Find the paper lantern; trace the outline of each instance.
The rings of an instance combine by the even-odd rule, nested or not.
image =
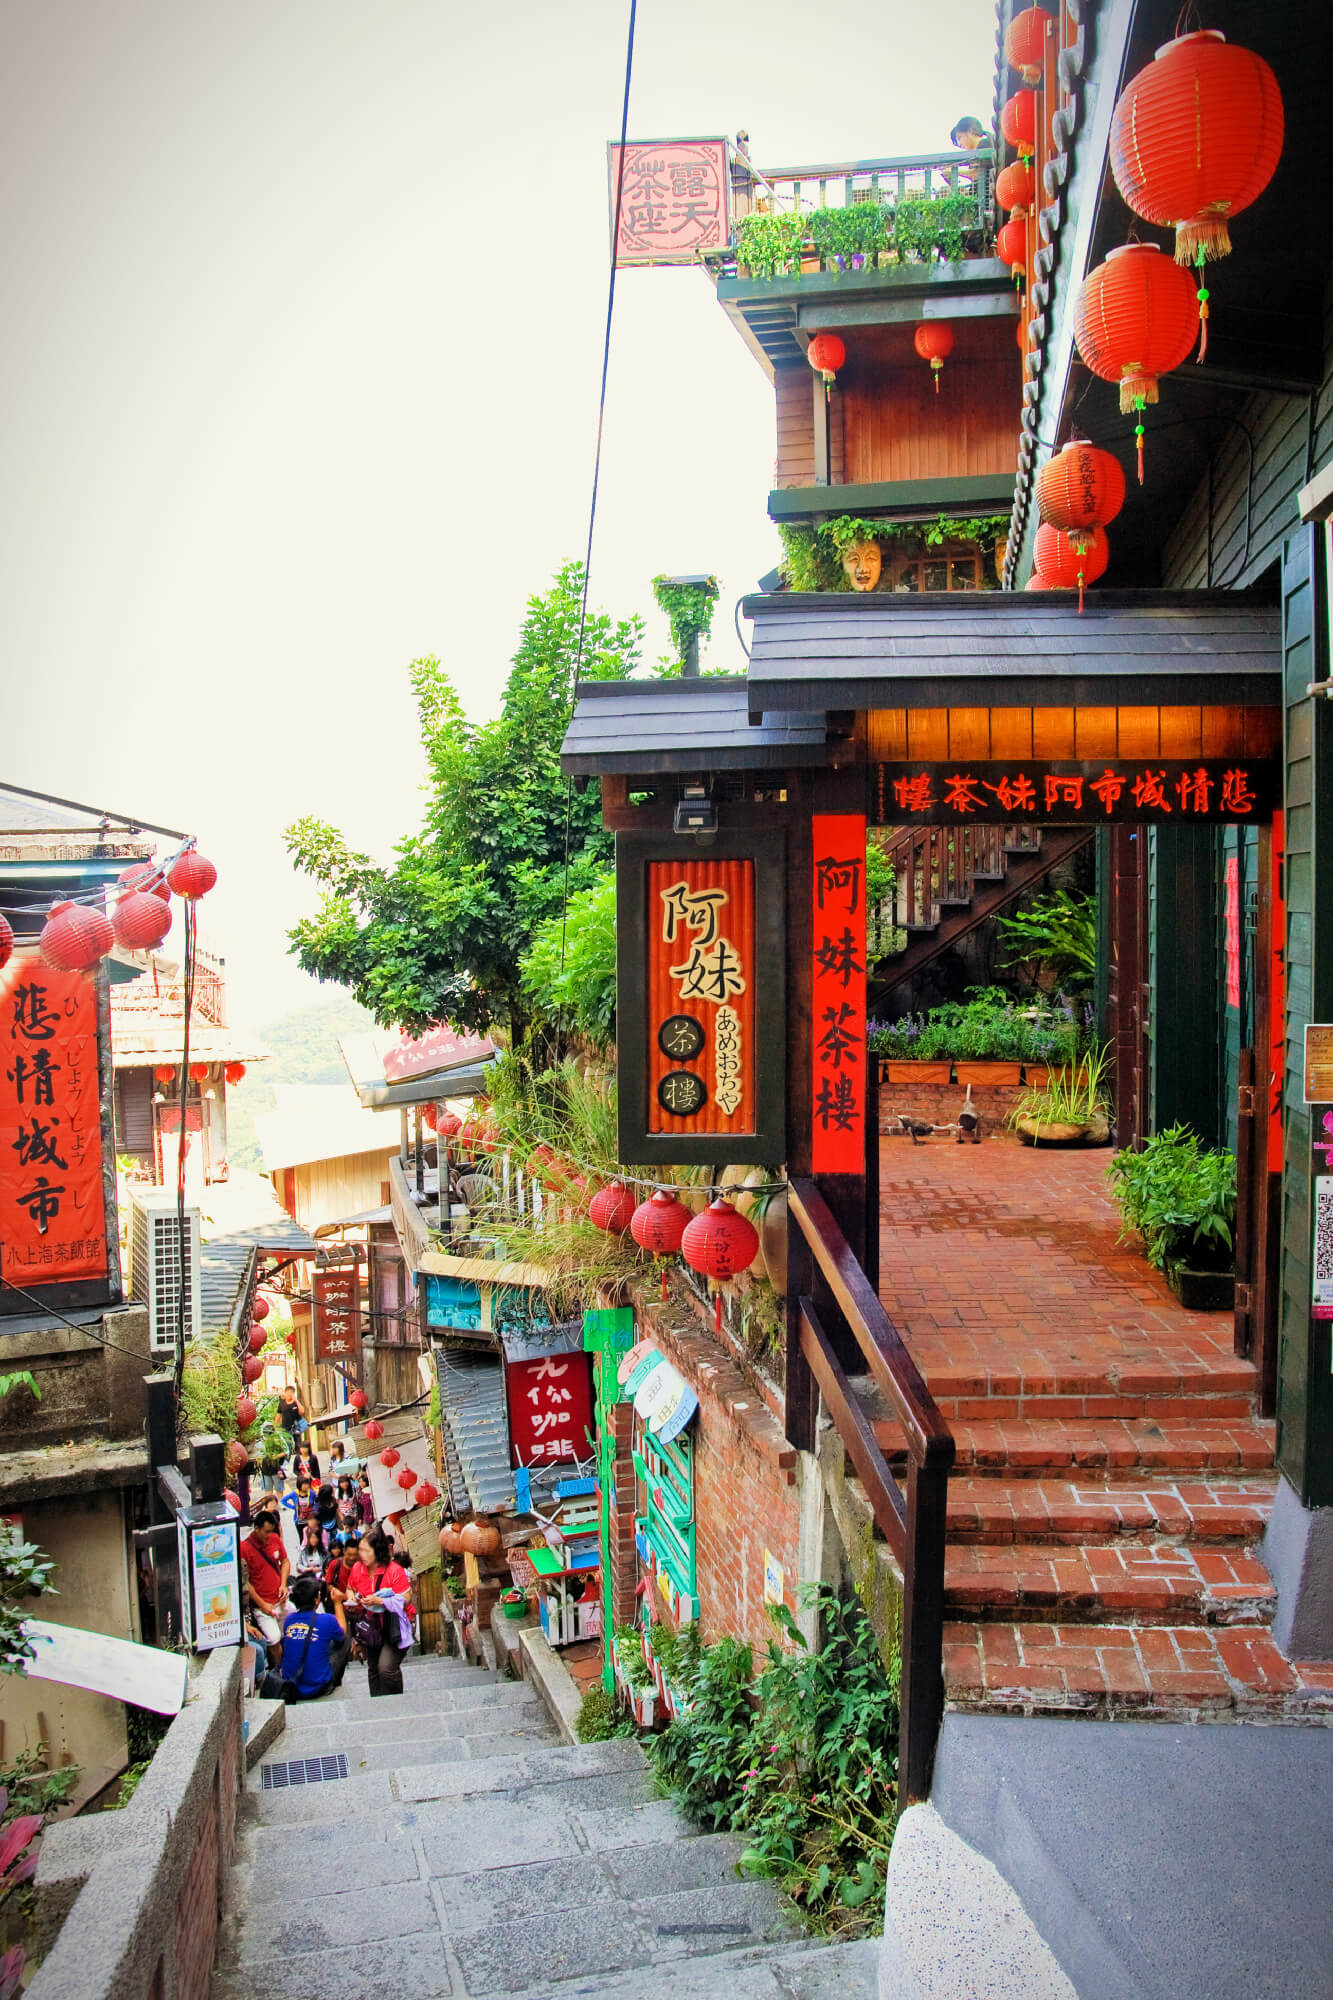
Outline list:
[[[1080,356],[1096,376],[1119,385],[1121,413],[1135,412],[1139,482],[1143,477],[1143,408],[1158,401],[1158,378],[1181,364],[1191,351],[1196,323],[1196,300],[1190,277],[1154,244],[1130,243],[1111,251],[1106,261],[1086,276],[1075,298],[1074,335]]]
[[[827,392],[831,390],[838,370],[845,364],[846,352],[844,342],[835,334],[820,331],[813,336],[807,349],[808,364],[821,375]]]
[[[208,1079],[210,1066],[206,1063],[196,1062],[189,1065],[189,1078],[195,1082],[201,1084]]]
[[[1069,536],[1050,523],[1043,523],[1037,530],[1034,546],[1034,563],[1044,580],[1043,587],[1049,589],[1079,589],[1079,611],[1082,612],[1084,587],[1104,574],[1109,561],[1109,544],[1104,530],[1098,525],[1084,532],[1077,547],[1073,545]]]
[[[163,942],[171,928],[172,914],[170,905],[151,893],[133,891],[121,897],[115,905],[111,921],[116,942],[126,949],[153,950]]]
[[[1035,192],[1035,180],[1031,161],[1019,159],[1000,171],[995,180],[995,199],[1002,209],[1027,213],[1032,209]]]
[[[465,1523],[460,1532],[460,1539],[463,1551],[480,1556],[498,1553],[501,1546],[500,1532],[491,1521],[478,1518]]]
[[[461,1534],[454,1522],[445,1522],[440,1527],[438,1536],[441,1552],[448,1556],[456,1556],[462,1552]]]
[[[224,1465],[227,1473],[233,1477],[237,1476],[249,1463],[249,1454],[245,1445],[238,1440],[233,1439],[226,1445],[224,1453]]]
[[[117,888],[123,894],[131,892],[152,894],[160,900],[169,902],[171,893],[162,875],[161,870],[151,863],[140,863],[121,871],[117,877]]]
[[[729,1281],[753,1262],[759,1247],[759,1237],[753,1225],[720,1196],[687,1225],[681,1243],[682,1255],[695,1271],[721,1282]]]
[[[421,1120],[425,1129],[432,1132],[436,1132],[437,1120],[434,1104],[426,1104],[421,1109]]]
[[[1041,519],[1075,539],[1096,526],[1108,526],[1122,510],[1126,489],[1124,472],[1115,456],[1085,441],[1074,440],[1040,468],[1036,480],[1036,498]]]
[[[39,950],[43,962],[54,971],[86,971],[92,969],[110,950],[115,940],[111,924],[101,911],[67,902],[55,905],[40,935]]]
[[[242,1375],[244,1380],[248,1385],[254,1382],[262,1375],[264,1368],[264,1363],[257,1355],[248,1354],[242,1362]]]
[[[1036,126],[1036,98],[1032,89],[1022,89],[1009,98],[1001,109],[1000,118],[1001,132],[1006,142],[1016,150],[1021,159],[1029,158],[1035,150]]]
[[[368,1441],[375,1442],[384,1435],[383,1426],[375,1420],[369,1420],[364,1427],[364,1435]]]
[[[431,1505],[439,1496],[438,1489],[427,1479],[418,1484],[413,1497],[418,1505],[425,1507]]]
[[[168,871],[167,880],[171,890],[186,900],[196,900],[208,892],[216,883],[217,873],[215,866],[193,848],[189,848],[177,858]]]
[[[1017,14],[1010,23],[1004,38],[1004,51],[1007,62],[1020,73],[1025,84],[1034,86],[1043,78],[1045,54],[1056,27],[1055,18],[1047,11],[1034,5]]]
[[[400,1454],[390,1446],[380,1453],[379,1461],[386,1469],[391,1470],[399,1463]]]
[[[1019,280],[1026,271],[1027,257],[1027,226],[1025,216],[1015,215],[1001,227],[996,236],[995,248],[997,257],[1009,265],[1012,277]]]
[[[639,1246],[654,1255],[667,1256],[679,1250],[687,1227],[691,1221],[691,1212],[674,1194],[664,1189],[657,1189],[652,1196],[637,1206],[630,1220],[630,1234]]]
[[[365,1391],[359,1388],[354,1388],[349,1394],[348,1400],[352,1408],[358,1412],[363,1411],[368,1407],[369,1399]]]
[[[1024,587],[1026,591],[1046,591],[1052,587],[1039,571],[1035,570]]]
[[[258,1321],[263,1321],[270,1313],[270,1303],[263,1294],[256,1293],[251,1303],[251,1316]]]
[[[251,1354],[257,1354],[261,1353],[266,1343],[266,1334],[260,1326],[252,1326],[247,1337],[247,1346]]]
[[[420,1475],[408,1466],[403,1466],[395,1475],[397,1485],[405,1492],[410,1491],[417,1483]]]
[[[244,1079],[247,1072],[245,1063],[237,1061],[226,1064],[224,1072],[225,1080],[230,1085],[239,1085]]]
[[[0,970],[7,964],[12,954],[14,943],[14,933],[7,919],[0,913]]]
[[[462,1128],[462,1122],[457,1115],[451,1112],[445,1112],[439,1115],[437,1122],[437,1136],[447,1139],[458,1138]]]
[[[615,1181],[594,1195],[589,1206],[589,1219],[599,1228],[614,1234],[622,1234],[630,1228],[637,1204],[633,1190],[623,1182]]]
[[[168,1084],[175,1082],[178,1072],[174,1066],[163,1064],[155,1066],[153,1074],[156,1080],[161,1083]]]
[[[1283,99],[1273,70],[1259,54],[1227,44],[1221,32],[1206,29],[1171,41],[1128,83],[1113,112],[1109,153],[1116,185],[1131,211],[1151,223],[1176,229],[1175,257],[1181,265],[1199,265],[1230,253],[1229,219],[1252,204],[1269,184],[1281,156],[1284,134]],[[1206,318],[1206,291],[1200,300]]]
[[[243,1432],[255,1423],[258,1414],[257,1407],[253,1400],[247,1395],[242,1395],[238,1398],[237,1407],[237,1422],[239,1430]]]
[[[935,393],[939,394],[940,376],[945,360],[953,351],[954,341],[952,330],[946,321],[926,321],[916,327],[914,335],[914,347],[919,356],[928,361],[934,376]]]

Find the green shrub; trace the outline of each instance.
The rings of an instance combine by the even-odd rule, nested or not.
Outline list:
[[[539,925],[519,964],[523,990],[540,1014],[552,1021],[563,1021],[603,1048],[614,1042],[616,994],[615,871],[607,871],[589,888],[571,896],[563,918],[558,912]]]
[[[1008,950],[1010,967],[1025,962],[1034,964],[1038,973],[1085,991],[1091,984],[1096,967],[1097,909],[1095,896],[1059,890],[1038,898],[1018,914],[997,918],[997,927]]]
[[[610,1740],[617,1732],[617,1713],[613,1697],[598,1680],[590,1686],[584,1694],[575,1726],[575,1732],[581,1744]]]
[[[1139,1152],[1127,1149],[1116,1153],[1108,1170],[1112,1195],[1122,1214],[1122,1240],[1135,1230],[1142,1235],[1149,1262],[1161,1271],[1170,1263],[1183,1262],[1194,1268],[1218,1270],[1231,1268],[1237,1189],[1236,1160],[1228,1150],[1204,1148],[1197,1134],[1179,1123],[1149,1138]]]
[[[891,1023],[870,1022],[867,1041],[872,1054],[899,1060],[1001,1060],[1044,1064],[1060,1068],[1070,1066],[1088,1049],[1093,1024],[1091,1010],[1066,1001],[1055,1004],[1043,1001],[1021,1004],[998,987],[972,989],[967,1001],[947,1003],[918,1016],[909,1015]]]

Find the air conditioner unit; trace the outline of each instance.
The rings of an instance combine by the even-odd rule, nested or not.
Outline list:
[[[179,1324],[181,1295],[185,1292],[184,1335],[187,1342],[201,1333],[200,1246],[200,1220],[198,1207],[185,1208],[182,1272],[182,1245],[176,1194],[171,1189],[130,1187],[129,1242],[129,1287],[132,1300],[148,1307],[150,1351],[155,1354],[174,1354]]]

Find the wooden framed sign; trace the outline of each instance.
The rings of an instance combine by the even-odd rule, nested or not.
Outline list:
[[[312,1287],[314,1308],[315,1358],[317,1362],[358,1368],[360,1359],[361,1323],[360,1261],[348,1261],[315,1270]]]
[[[814,1174],[865,1173],[867,1078],[866,1025],[866,820],[862,814],[816,814],[812,821],[812,1136],[811,1164]]]
[[[614,248],[617,268],[696,262],[697,252],[727,247],[730,227],[730,173],[726,138],[706,138],[632,142],[624,148],[623,180],[621,176],[621,148],[614,142],[608,145],[609,203],[613,228],[616,216],[618,183],[620,192],[620,227]]]
[[[688,838],[660,833],[621,833],[617,838],[617,915],[619,1146],[621,1161],[629,1163],[778,1164],[785,1156],[784,837],[778,832],[721,834],[705,849]]]

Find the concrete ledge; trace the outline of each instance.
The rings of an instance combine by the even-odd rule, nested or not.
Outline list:
[[[263,1755],[285,1731],[286,1706],[283,1702],[252,1699],[245,1702],[244,1721],[247,1726],[245,1738],[245,1763],[247,1771],[251,1770]]]
[[[533,1685],[563,1742],[572,1745],[578,1742],[576,1724],[582,1701],[577,1685],[538,1627],[524,1627],[521,1631],[520,1645],[523,1662],[523,1678]]]
[[[1320,1661],[1333,1658],[1333,1509],[1306,1510],[1286,1477],[1280,1478],[1260,1552],[1278,1590],[1278,1607],[1272,1631],[1273,1640],[1291,1659]]]

